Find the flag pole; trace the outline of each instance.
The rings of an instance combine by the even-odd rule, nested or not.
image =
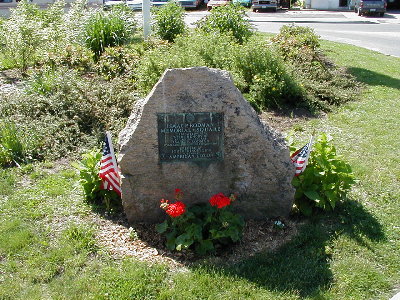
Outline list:
[[[114,162],[116,166],[117,164],[116,159],[114,151],[114,148],[112,142],[111,135],[109,131],[106,131],[106,135],[109,142],[109,146],[111,155],[112,156],[113,164]]]

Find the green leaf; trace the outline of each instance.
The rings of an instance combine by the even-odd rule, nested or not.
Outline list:
[[[197,253],[201,255],[204,255],[210,252],[214,251],[214,245],[212,241],[210,240],[203,240],[196,244],[195,250],[196,252]]]
[[[169,250],[174,250],[175,248],[175,238],[171,239],[167,239],[166,245]]]
[[[305,191],[304,194],[310,199],[314,201],[321,200],[321,198],[319,194],[314,190],[308,190],[310,191]]]
[[[156,231],[159,233],[163,233],[167,231],[168,227],[168,223],[167,221],[163,221],[165,222],[156,225]]]
[[[194,241],[193,240],[189,234],[185,233],[183,233],[176,238],[175,242],[176,246],[176,250],[181,251],[179,250],[186,249],[192,245]]]

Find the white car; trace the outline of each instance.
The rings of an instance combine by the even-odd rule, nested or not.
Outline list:
[[[107,10],[111,9],[113,6],[118,5],[127,5],[130,9],[135,10],[142,10],[143,0],[129,0],[125,1],[119,0],[108,0],[104,2],[104,9]]]

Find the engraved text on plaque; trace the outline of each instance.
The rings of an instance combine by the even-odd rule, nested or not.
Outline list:
[[[192,161],[198,162],[205,161],[217,161],[223,159],[223,133],[224,117],[223,113],[207,112],[198,112],[194,113],[157,113],[158,127],[159,162]]]

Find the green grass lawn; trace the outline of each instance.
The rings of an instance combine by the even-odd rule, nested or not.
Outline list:
[[[330,134],[338,151],[352,166],[358,182],[354,187],[348,200],[331,213],[318,215],[305,222],[296,237],[273,253],[262,253],[232,265],[212,265],[200,264],[189,266],[187,272],[179,272],[164,265],[149,265],[131,258],[113,260],[95,241],[95,224],[76,222],[90,213],[90,207],[84,203],[76,172],[69,167],[57,168],[50,163],[24,166],[20,169],[8,169],[0,171],[0,269],[0,299],[364,299],[389,299],[400,287],[400,215],[399,211],[400,197],[400,131],[399,126],[400,106],[400,59],[352,46],[323,41],[323,48],[334,61],[348,69],[365,87],[359,101],[347,104],[322,119],[314,119],[301,124],[304,131],[299,134],[305,141],[313,130]]]

